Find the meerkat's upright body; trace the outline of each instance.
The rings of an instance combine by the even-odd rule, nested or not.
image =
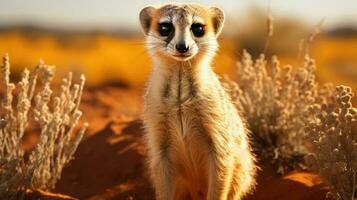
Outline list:
[[[177,199],[202,199],[215,200],[238,199],[253,189],[255,171],[254,158],[250,150],[247,131],[237,111],[211,67],[211,62],[214,54],[218,47],[216,37],[220,34],[224,19],[223,11],[215,7],[207,8],[192,4],[170,5],[158,7],[145,7],[140,14],[140,20],[147,37],[146,41],[148,49],[153,61],[153,70],[148,85],[145,102],[144,122],[147,130],[146,139],[148,151],[149,170],[158,200]]]

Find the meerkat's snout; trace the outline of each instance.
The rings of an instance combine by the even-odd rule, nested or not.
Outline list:
[[[172,58],[179,61],[185,61],[190,59],[196,55],[199,51],[199,47],[198,47],[197,43],[191,35],[191,31],[188,22],[186,27],[182,27],[178,26],[181,25],[176,21],[172,21],[174,22],[171,22],[175,30],[176,31],[171,34],[173,34],[172,38],[167,44],[164,52],[170,56]]]
[[[189,46],[183,41],[184,42],[181,42],[177,44],[176,45],[176,50],[180,53],[184,54],[185,53],[189,50]]]
[[[213,56],[218,47],[216,39],[222,28],[224,19],[224,15],[221,9],[214,7],[209,8],[205,10],[194,8],[183,5],[174,7],[166,6],[160,8],[156,8],[151,6],[142,9],[140,13],[140,21],[146,36],[146,45],[150,54],[166,59],[167,58],[179,61],[186,61],[192,59],[198,54]]]

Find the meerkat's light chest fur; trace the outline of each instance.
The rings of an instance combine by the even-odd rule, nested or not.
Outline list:
[[[221,84],[217,76],[213,71],[211,66],[212,54],[208,51],[204,41],[196,39],[196,54],[188,60],[178,60],[165,57],[168,55],[161,55],[156,51],[150,51],[153,62],[153,68],[148,85],[145,100],[144,122],[147,130],[146,138],[148,149],[150,175],[154,185],[157,199],[207,199],[211,200],[238,199],[251,190],[254,185],[254,176],[255,172],[254,159],[250,151],[247,131],[236,109]],[[209,47],[214,50],[218,47],[213,31],[206,38],[209,42]],[[145,15],[141,19],[145,31]],[[147,44],[151,45],[150,41],[155,40],[156,36],[152,37]],[[176,9],[188,7],[174,7]],[[165,48],[170,48],[168,43]],[[172,53],[172,49],[166,51]]]

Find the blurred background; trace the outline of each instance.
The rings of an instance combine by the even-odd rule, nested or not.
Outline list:
[[[36,65],[40,59],[44,59],[46,63],[57,66],[57,73],[62,74],[72,71],[76,74],[84,73],[87,77],[89,87],[104,84],[118,83],[122,85],[135,87],[143,85],[150,71],[150,60],[144,48],[144,39],[139,25],[138,14],[141,8],[150,4],[157,5],[171,1],[113,0],[63,0],[59,1],[49,0],[1,0],[0,5],[0,54],[9,53],[14,77],[25,67],[30,68]],[[227,0],[223,1],[203,0],[195,0],[196,3],[219,6],[225,10],[227,19],[223,33],[220,38],[221,47],[215,62],[215,70],[219,73],[226,73],[234,77],[235,62],[240,58],[242,49],[246,49],[254,56],[258,56],[263,51],[267,34],[267,21],[269,8],[274,20],[274,32],[266,52],[267,56],[277,55],[283,64],[301,65],[298,56],[302,39],[308,40],[318,26],[321,30],[309,47],[310,55],[315,58],[318,68],[318,77],[322,82],[331,81],[337,84],[345,84],[357,89],[357,0],[351,0],[253,0]]]

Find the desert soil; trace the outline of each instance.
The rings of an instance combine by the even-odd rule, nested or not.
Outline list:
[[[99,200],[134,200],[132,199],[145,200],[154,199],[154,192],[148,180],[147,173],[145,166],[145,160],[146,150],[143,141],[143,127],[140,119],[142,107],[142,91],[118,86],[119,85],[111,85],[87,89],[84,94],[81,107],[84,113],[83,121],[88,121],[90,124],[87,134],[79,146],[74,159],[65,168],[62,175],[62,179],[58,183],[53,193],[65,194],[78,199]],[[258,185],[254,193],[245,199],[254,200],[320,200],[324,199],[327,191],[318,176],[312,173],[303,171],[292,172],[284,176],[280,176],[275,173],[275,167],[264,160],[259,163],[261,169],[258,175]],[[34,143],[37,137],[33,136],[27,138],[30,143]],[[49,199],[61,199],[61,196],[58,197]]]

